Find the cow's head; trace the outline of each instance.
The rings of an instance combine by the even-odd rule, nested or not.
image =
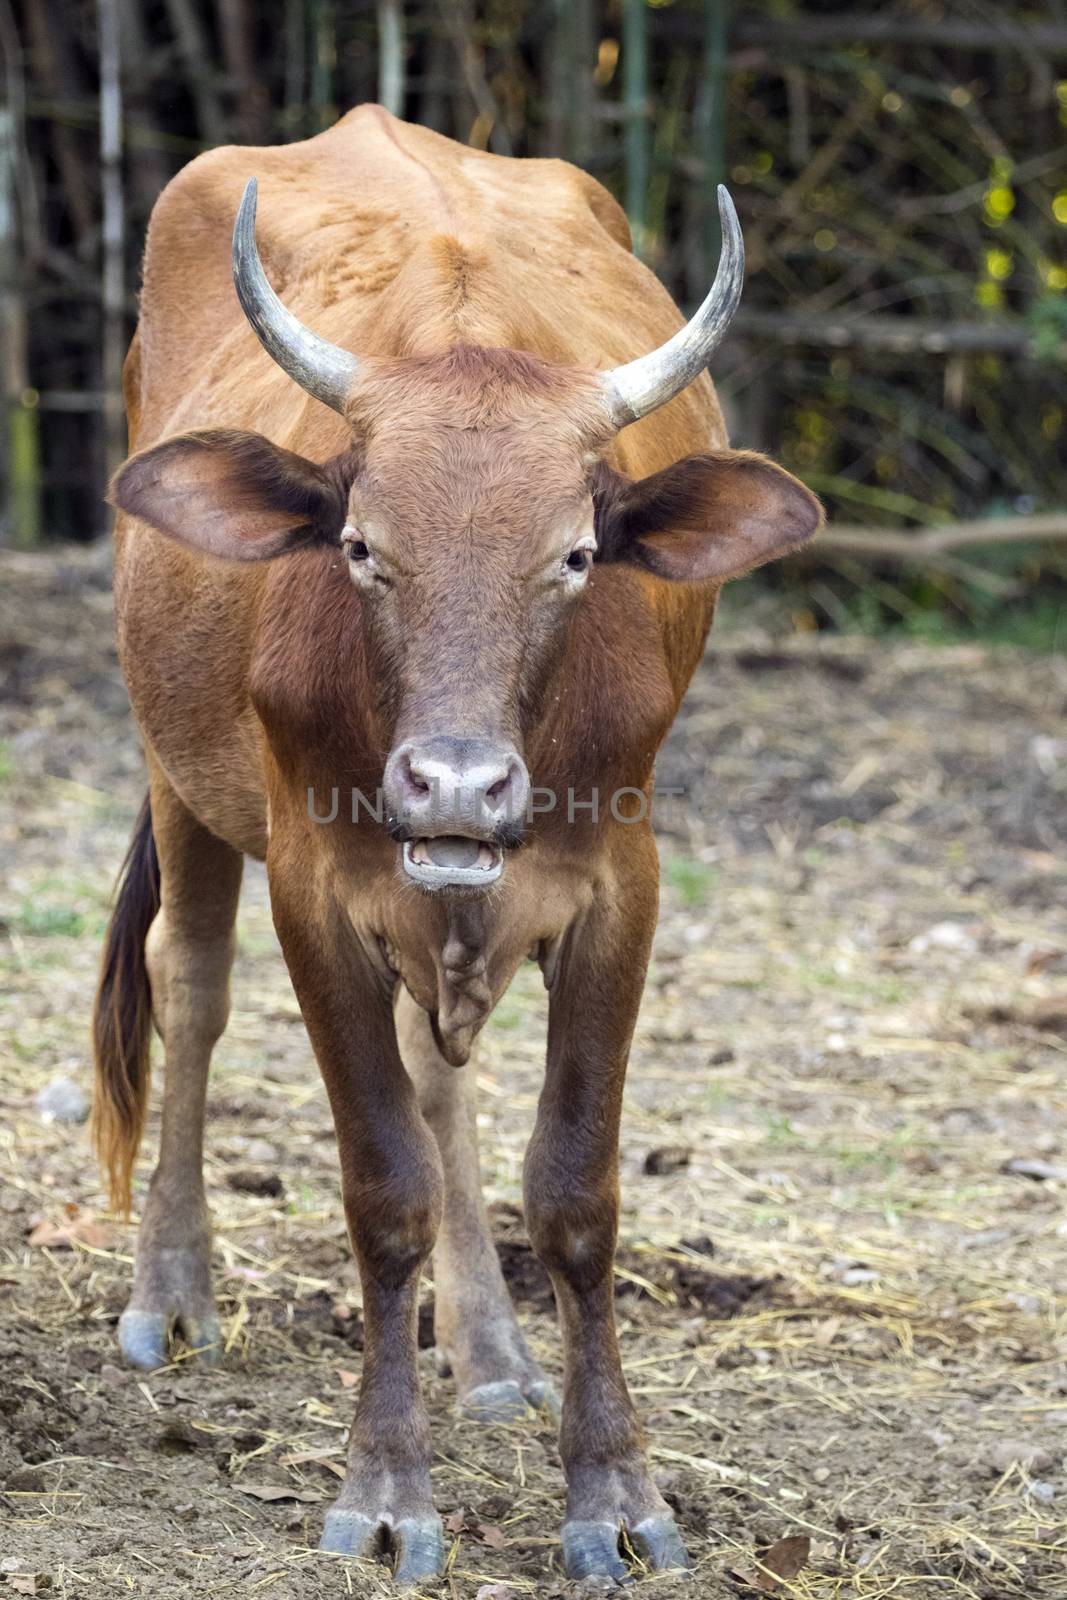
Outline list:
[[[642,481],[623,477],[603,461],[615,433],[673,398],[702,371],[739,303],[744,244],[727,191],[720,190],[724,248],[713,289],[693,320],[657,351],[606,373],[562,368],[514,351],[455,348],[442,355],[366,362],[310,333],[285,309],[266,280],[255,244],[255,182],[247,188],[234,232],[234,281],[246,315],[270,354],[307,392],[343,415],[353,431],[350,450],[320,466],[255,434],[223,429],[174,437],[129,459],[112,484],[113,503],[184,543],[229,560],[264,560],[313,542],[341,548],[361,601],[380,724],[391,746],[383,781],[389,827],[402,844],[405,873],[428,889],[486,888],[500,876],[506,847],[519,843],[530,789],[523,743],[545,704],[573,616],[599,564],[624,562],[671,581],[721,583],[800,545],[819,526],[819,503],[796,479],[763,457],[727,449],[690,457]]]

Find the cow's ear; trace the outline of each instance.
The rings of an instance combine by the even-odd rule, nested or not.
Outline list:
[[[227,560],[262,561],[312,542],[337,542],[344,522],[348,483],[355,469],[344,470],[349,457],[338,457],[321,466],[274,444],[259,434],[237,430],[214,430],[178,435],[131,457],[114,476],[108,498],[120,510],[148,522],[164,534],[188,546]]]
[[[800,481],[767,458],[750,452],[728,450],[684,459],[657,474],[635,481],[604,468],[593,493],[597,514],[598,561],[630,561],[664,578],[681,581],[729,580],[799,547],[822,523],[821,503]]]

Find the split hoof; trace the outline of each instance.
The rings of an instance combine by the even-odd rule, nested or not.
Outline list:
[[[536,1410],[543,1412],[558,1426],[561,1416],[561,1400],[555,1387],[548,1379],[542,1378],[529,1385],[525,1392],[528,1404]]]
[[[606,1521],[572,1521],[564,1523],[561,1536],[567,1576],[574,1580],[600,1578],[619,1583],[628,1583],[634,1580],[621,1554],[622,1525]],[[689,1569],[689,1560],[672,1516],[665,1514],[647,1517],[624,1531],[628,1544],[648,1569],[657,1571]]]
[[[183,1339],[195,1356],[206,1365],[216,1365],[222,1358],[221,1330],[218,1318],[214,1313],[198,1318],[175,1318],[159,1313],[129,1307],[119,1318],[118,1339],[123,1358],[132,1365],[143,1370],[150,1370],[166,1365],[170,1359],[170,1335],[175,1322],[181,1328]]]
[[[609,1521],[571,1521],[564,1523],[561,1534],[565,1571],[568,1578],[576,1581],[593,1578],[608,1578],[619,1584],[633,1582],[632,1577],[620,1554],[620,1526]]]
[[[327,1512],[319,1545],[320,1552],[359,1558],[374,1557],[380,1553],[383,1543],[380,1523],[358,1512],[333,1509]]]
[[[324,1553],[367,1559],[379,1558],[389,1547],[396,1555],[395,1580],[402,1585],[441,1575],[444,1568],[445,1550],[443,1526],[440,1518],[434,1515],[402,1518],[394,1522],[387,1518],[371,1518],[358,1511],[335,1508],[327,1513],[319,1546]]]
[[[483,1423],[515,1423],[529,1420],[532,1413],[545,1411],[555,1421],[559,1420],[560,1408],[559,1401],[553,1386],[545,1379],[536,1380],[524,1388],[517,1380],[508,1379],[484,1383],[467,1392],[459,1401],[459,1411],[464,1418]]]
[[[390,1541],[397,1553],[397,1563],[394,1576],[397,1583],[404,1584],[441,1575],[445,1564],[445,1544],[442,1521],[437,1515],[402,1519],[393,1525]]]
[[[628,1538],[635,1551],[652,1571],[689,1569],[689,1559],[673,1517],[668,1515],[659,1515],[646,1518],[628,1530]]]

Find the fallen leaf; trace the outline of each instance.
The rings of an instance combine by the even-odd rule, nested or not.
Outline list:
[[[651,1149],[644,1159],[643,1170],[646,1175],[667,1175],[685,1169],[690,1163],[691,1153],[688,1148],[681,1146],[664,1146]]]
[[[308,1503],[318,1503],[323,1499],[323,1495],[314,1489],[302,1489],[290,1486],[244,1484],[239,1482],[235,1487],[242,1493],[266,1502],[292,1500]]]
[[[226,1180],[228,1187],[236,1192],[278,1198],[284,1195],[283,1182],[278,1174],[269,1172],[265,1173],[252,1170],[240,1169],[226,1173]]]
[[[480,1587],[476,1593],[475,1600],[513,1600],[514,1591],[503,1584],[487,1584]]]
[[[495,1550],[502,1550],[506,1548],[509,1542],[508,1537],[498,1526],[487,1523],[479,1523],[477,1531],[484,1544]]]
[[[359,1381],[359,1375],[348,1370],[340,1369],[337,1374],[339,1381],[344,1389],[350,1389],[357,1385]]]
[[[811,1542],[809,1535],[781,1537],[759,1556],[762,1569],[757,1577],[757,1585],[766,1592],[772,1592],[782,1580],[789,1581],[796,1577],[809,1557]]]
[[[466,1526],[466,1513],[465,1508],[461,1506],[452,1512],[445,1520],[445,1529],[454,1534],[458,1534],[464,1531]]]
[[[40,1219],[31,1230],[27,1241],[30,1246],[45,1248],[71,1248],[78,1244],[100,1249],[109,1248],[113,1241],[108,1229],[94,1220],[91,1215],[77,1215],[76,1211],[65,1223],[55,1223],[45,1218]]]
[[[7,1578],[7,1585],[13,1591],[21,1594],[34,1595],[38,1593],[36,1575],[28,1574],[9,1574]]]
[[[344,1454],[339,1451],[324,1448],[323,1450],[308,1450],[280,1457],[279,1464],[284,1467],[312,1464],[320,1465],[343,1480],[346,1475],[346,1470],[342,1459],[336,1459]]]

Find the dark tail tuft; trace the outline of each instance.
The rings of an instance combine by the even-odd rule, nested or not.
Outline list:
[[[119,878],[114,907],[107,935],[93,1018],[95,1089],[91,1134],[98,1157],[107,1170],[113,1208],[129,1213],[131,1198],[131,1175],[143,1128],[148,1089],[151,1028],[151,998],[144,939],[160,906],[160,872],[153,830],[149,798],[146,793]]]

